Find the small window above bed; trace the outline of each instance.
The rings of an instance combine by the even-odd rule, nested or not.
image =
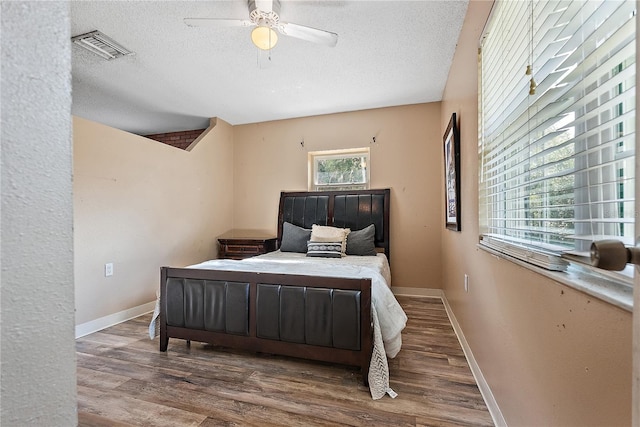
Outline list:
[[[309,152],[308,157],[308,190],[315,191],[356,190],[369,188],[370,175],[369,168],[369,148],[355,148],[357,149],[334,150]]]

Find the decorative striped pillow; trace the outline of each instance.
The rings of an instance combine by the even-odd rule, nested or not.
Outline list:
[[[313,223],[311,233],[310,240],[316,242],[342,242],[342,254],[344,257],[346,250],[346,243],[347,237],[351,230],[348,228],[340,228],[329,226],[321,226]]]
[[[307,257],[319,257],[342,258],[342,242],[317,242],[309,241],[307,244]]]

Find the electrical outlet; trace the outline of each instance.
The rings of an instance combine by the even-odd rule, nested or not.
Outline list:
[[[113,275],[113,263],[106,263],[105,266],[105,277],[108,277]]]
[[[465,292],[468,292],[469,286],[469,277],[466,273],[464,276],[464,288]]]

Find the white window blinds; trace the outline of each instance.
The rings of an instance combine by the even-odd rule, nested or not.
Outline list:
[[[507,245],[509,251],[535,248],[552,255],[568,251],[582,253],[588,251],[592,240],[615,237],[630,245],[634,243],[635,63],[635,0],[583,1],[497,1],[481,42],[479,112],[480,198],[479,202],[481,243],[496,247]],[[547,261],[553,269],[559,269],[557,261]],[[529,65],[533,74],[524,74]]]

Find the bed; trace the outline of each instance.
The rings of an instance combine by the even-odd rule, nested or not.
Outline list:
[[[361,369],[363,382],[369,386],[373,398],[396,394],[389,387],[387,357],[395,357],[401,346],[401,332],[406,323],[406,316],[390,291],[389,189],[319,192],[282,192],[280,197],[277,232],[277,251],[244,260],[213,260],[183,268],[161,267],[160,298],[153,318],[159,321],[160,351],[167,351],[170,337],[233,348],[355,366]],[[338,241],[330,235],[344,231],[344,240]]]

